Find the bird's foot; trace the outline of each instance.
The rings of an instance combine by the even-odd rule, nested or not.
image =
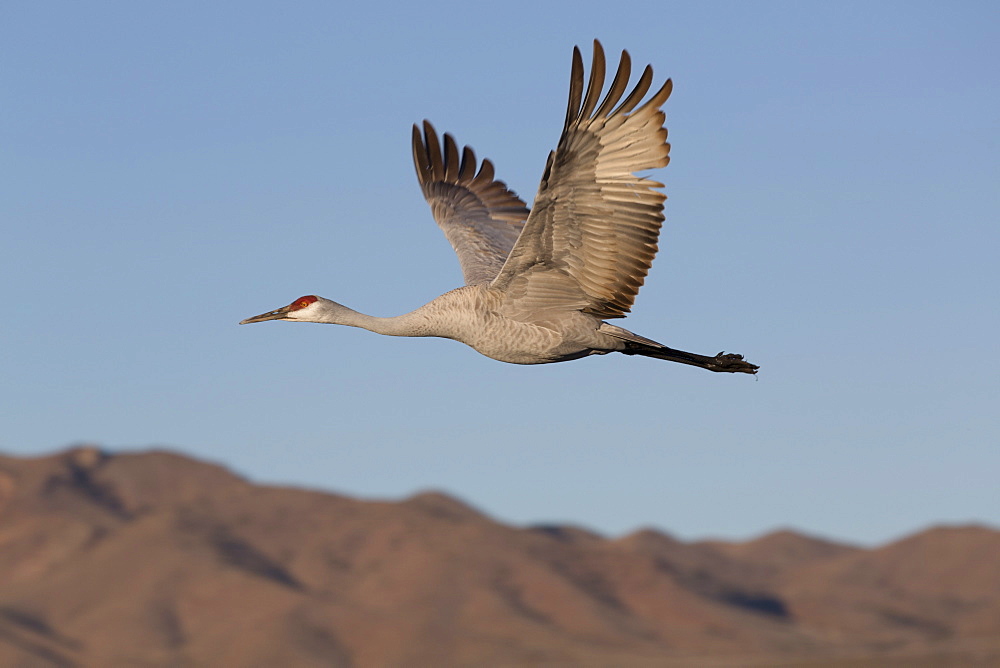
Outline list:
[[[728,354],[722,351],[713,358],[708,368],[713,371],[720,372],[737,372],[753,374],[757,373],[759,366],[745,361],[742,355],[733,353]]]

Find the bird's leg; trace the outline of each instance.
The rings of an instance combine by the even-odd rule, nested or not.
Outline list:
[[[723,372],[756,374],[759,367],[744,360],[742,355],[722,352],[713,357],[706,356],[674,349],[664,346],[657,347],[641,344],[631,344],[621,352],[631,355],[642,355],[696,366],[716,372]]]

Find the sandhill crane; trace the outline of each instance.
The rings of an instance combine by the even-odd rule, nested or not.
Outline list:
[[[661,108],[673,89],[670,79],[640,106],[652,82],[652,68],[647,65],[631,92],[622,99],[630,77],[631,59],[625,50],[607,94],[600,100],[605,81],[605,56],[596,39],[587,91],[580,48],[574,48],[566,120],[556,150],[550,153],[532,210],[495,175],[492,163],[484,159],[479,166],[471,147],[459,151],[453,136],[445,133],[442,144],[430,122],[413,126],[412,147],[418,179],[435,219],[458,256],[466,284],[409,313],[390,318],[371,317],[319,296],[304,296],[279,309],[243,320],[240,324],[277,320],[342,324],[394,336],[433,336],[457,340],[496,360],[518,364],[552,363],[614,352],[660,358],[720,372],[756,373],[758,367],[743,360],[742,355],[721,353],[712,357],[675,350],[605,321],[627,314],[658,250],[657,239],[664,218],[662,184],[634,174],[669,164],[669,146]]]

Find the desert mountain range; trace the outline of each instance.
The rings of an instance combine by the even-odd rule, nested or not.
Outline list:
[[[509,527],[442,493],[423,493],[399,502],[363,501],[328,493],[253,484],[219,466],[164,451],[113,454],[86,446],[39,458],[0,457],[0,666],[745,666],[1000,666],[1000,531],[982,526],[936,527],[876,549],[862,549],[783,530],[746,543],[681,542],[660,531],[644,530],[616,539],[568,526]]]

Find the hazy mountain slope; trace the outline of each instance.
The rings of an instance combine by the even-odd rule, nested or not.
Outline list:
[[[962,641],[1000,637],[1000,532],[979,528],[933,530],[877,550],[862,550],[788,533],[744,544],[682,543],[652,530],[613,540],[570,527],[509,528],[446,495],[429,492],[398,503],[362,501],[317,492],[253,485],[219,467],[165,452],[111,455],[83,448],[37,459],[0,457],[0,665],[438,665],[696,665],[701,657],[730,657],[750,666],[755,657],[833,657],[891,649],[898,652],[952,651]]]

